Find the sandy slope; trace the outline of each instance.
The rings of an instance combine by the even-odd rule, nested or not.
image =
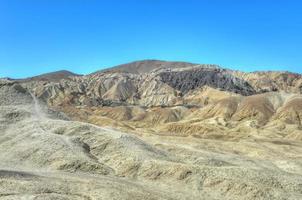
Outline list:
[[[258,137],[234,139],[215,140],[190,137],[164,136],[159,133],[142,132],[123,132],[107,127],[100,127],[86,123],[68,120],[64,115],[51,110],[18,84],[9,82],[0,84],[0,199],[170,199],[302,199],[302,145],[300,141],[263,137]]]

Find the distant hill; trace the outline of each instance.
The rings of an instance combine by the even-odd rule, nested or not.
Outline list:
[[[52,73],[47,73],[36,76],[23,79],[10,79],[19,82],[39,81],[57,82],[63,79],[68,79],[72,76],[82,76],[66,70],[59,70],[61,71],[50,72]]]

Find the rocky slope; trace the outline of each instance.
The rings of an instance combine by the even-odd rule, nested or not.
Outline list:
[[[284,72],[266,72],[244,73],[221,68],[215,65],[201,65],[188,63],[148,60],[124,65],[83,76],[66,73],[62,76],[56,73],[39,76],[48,78],[35,78],[24,80],[0,80],[0,199],[167,199],[302,199],[302,169],[302,133],[301,124],[302,114],[301,75]]]

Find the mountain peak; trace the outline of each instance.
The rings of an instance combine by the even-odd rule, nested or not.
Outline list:
[[[147,59],[145,60],[141,60],[119,65],[113,67],[98,71],[97,73],[102,72],[123,72],[137,74],[148,73],[155,69],[164,68],[177,68],[190,67],[198,64],[196,64],[188,62],[172,61],[167,61],[151,59]]]

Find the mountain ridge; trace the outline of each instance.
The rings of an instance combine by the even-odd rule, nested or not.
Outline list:
[[[149,72],[157,68],[152,68],[153,63],[161,64],[161,65],[165,66],[166,63],[166,69],[170,66],[176,65],[177,67],[182,66],[182,67],[203,66],[213,66],[227,70],[249,74],[260,73],[284,73],[296,75],[300,75],[301,76],[302,74],[298,72],[275,70],[277,71],[271,70],[265,70],[257,71],[245,72],[238,70],[233,69],[228,67],[229,68],[225,68],[219,65],[215,64],[200,64],[183,61],[171,61],[152,59],[142,59],[144,60],[139,60],[126,63],[117,65],[116,66],[108,67],[84,75],[88,75],[107,72],[125,72],[132,73],[128,71],[129,65],[132,69],[134,65],[134,68],[136,63],[138,66],[142,65],[147,64],[147,66],[151,66],[151,69],[146,72]],[[83,75],[79,74],[66,70],[58,70],[60,71],[56,71],[44,73],[29,77],[23,78],[18,78],[2,77],[2,79],[6,78],[12,80],[25,80],[36,77],[43,76],[50,74],[54,74],[62,72],[66,72],[69,76],[81,76]],[[122,69],[122,68],[126,68],[127,69]],[[137,71],[134,73],[138,73]]]

